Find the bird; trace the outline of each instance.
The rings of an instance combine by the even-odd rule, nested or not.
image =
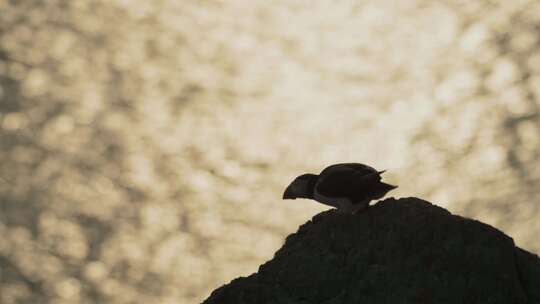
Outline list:
[[[286,189],[283,194],[283,199],[294,199],[301,198],[314,200],[320,203],[334,207],[340,212],[353,214],[367,209],[371,200],[376,200],[382,198],[390,191],[397,188],[397,186],[381,182],[381,175],[387,170],[378,171],[372,167],[361,163],[338,163],[327,167],[321,171],[318,175],[310,173],[303,174],[295,178]]]

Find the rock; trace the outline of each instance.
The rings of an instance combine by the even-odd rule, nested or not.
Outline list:
[[[317,303],[483,303],[540,303],[540,258],[515,246],[513,240],[497,229],[477,221],[454,215],[442,208],[416,198],[390,199],[377,203],[365,212],[353,215],[339,213],[333,210],[320,213],[287,238],[283,247],[276,252],[273,259],[260,266],[258,272],[247,277],[238,278],[214,291],[203,304],[292,303],[298,304]]]

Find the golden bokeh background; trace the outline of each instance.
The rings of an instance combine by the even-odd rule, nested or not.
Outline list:
[[[298,174],[317,171],[334,162],[356,161],[389,170],[384,179],[401,187],[392,193],[397,197],[417,196],[502,229],[526,249],[540,253],[538,196],[540,192],[540,11],[539,1],[421,1],[328,1],[167,0],[147,1],[113,0],[0,0],[0,303],[199,303],[215,288],[237,276],[251,274],[279,248],[285,236],[326,207],[306,201],[281,201],[282,189]]]

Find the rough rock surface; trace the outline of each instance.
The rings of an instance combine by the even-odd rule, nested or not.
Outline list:
[[[416,198],[389,199],[379,203],[362,213],[354,215],[342,214],[332,210],[320,213],[287,238],[282,248],[277,251],[273,259],[260,266],[259,271],[247,277],[238,278],[214,291],[204,304],[283,303],[454,303],[540,303],[540,258],[515,246],[513,240],[495,228],[477,221],[453,215],[446,210]]]

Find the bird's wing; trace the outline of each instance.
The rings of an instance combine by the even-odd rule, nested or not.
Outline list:
[[[370,166],[364,164],[356,163],[345,163],[344,165],[357,171],[365,174],[377,172],[377,170]]]
[[[339,163],[341,164],[336,164],[329,166],[323,170],[320,174],[320,175],[324,175],[337,170],[339,171],[346,170],[351,170],[355,171],[360,175],[367,175],[373,173],[377,173],[377,170],[372,167],[363,164],[357,163]]]
[[[316,190],[322,195],[332,197],[348,197],[356,199],[364,199],[372,196],[372,191],[374,190],[381,179],[380,175],[373,168],[373,173],[370,169],[369,172],[356,170],[347,166],[339,166],[341,167],[327,168],[321,173],[319,181],[316,186]]]

